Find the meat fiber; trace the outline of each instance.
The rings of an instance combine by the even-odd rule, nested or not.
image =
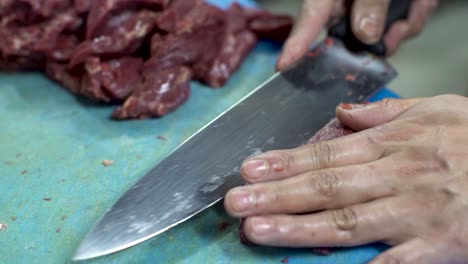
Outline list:
[[[284,41],[292,28],[292,19],[287,16],[276,15],[257,9],[245,9],[236,3],[223,10],[199,0],[104,0],[100,1],[80,0],[0,0],[0,70],[14,71],[25,70],[40,70],[75,94],[100,102],[119,104],[111,117],[118,119],[126,119],[160,117],[176,109],[189,98],[190,90],[190,80],[197,80],[214,88],[223,87],[260,38]]]

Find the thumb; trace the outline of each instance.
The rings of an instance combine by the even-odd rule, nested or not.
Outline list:
[[[413,98],[409,99],[385,99],[374,103],[366,104],[346,104],[344,103],[339,105],[336,110],[336,114],[339,121],[344,125],[354,130],[359,131],[363,130],[389,122],[393,120],[422,100],[422,98]]]

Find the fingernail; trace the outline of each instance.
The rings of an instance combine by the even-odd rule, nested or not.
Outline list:
[[[248,209],[250,205],[250,200],[251,200],[250,196],[250,192],[249,192],[243,188],[238,188],[231,191],[231,200],[233,208],[235,211],[240,212],[244,211]]]
[[[259,179],[265,175],[268,170],[268,163],[265,161],[261,159],[254,159],[247,161],[243,166],[243,170],[246,176],[250,179]]]
[[[377,20],[374,15],[370,15],[366,17],[365,17],[360,20],[359,27],[362,33],[364,33],[369,39],[374,40],[378,39],[379,35],[379,24]]]
[[[338,106],[342,109],[345,110],[353,110],[365,107],[367,105],[363,104],[352,104],[346,103],[342,103]]]
[[[273,229],[273,221],[266,218],[256,217],[252,219],[252,230],[255,234],[260,235],[262,235],[271,234]]]

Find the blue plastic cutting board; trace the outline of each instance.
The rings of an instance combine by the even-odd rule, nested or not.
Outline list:
[[[0,263],[68,263],[79,243],[95,222],[118,198],[152,167],[180,143],[263,81],[273,73],[273,67],[280,47],[264,42],[260,43],[224,89],[216,90],[194,83],[192,96],[189,101],[175,112],[163,118],[143,121],[116,122],[108,119],[113,107],[92,104],[77,98],[39,74],[31,73],[12,74],[0,73],[0,223],[7,224],[7,229],[0,232]],[[245,247],[239,243],[237,235],[237,221],[228,217],[220,204],[186,222],[146,242],[116,254],[95,260],[88,263],[277,263],[289,256],[289,263],[364,263],[385,248],[378,245],[338,251],[328,257],[318,257],[311,254],[309,250],[294,250]],[[104,159],[115,160],[113,166],[105,167],[101,164]],[[218,227],[225,220],[232,225],[223,230]],[[225,7],[232,1],[212,1]],[[383,91],[376,99],[394,94]]]

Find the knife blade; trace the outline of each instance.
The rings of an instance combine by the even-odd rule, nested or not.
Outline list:
[[[328,38],[295,65],[281,73],[277,73],[184,142],[132,187],[107,211],[81,243],[73,259],[82,260],[103,256],[132,246],[151,238],[188,219],[221,200],[229,189],[243,184],[240,174],[240,164],[245,159],[269,150],[293,148],[302,145],[317,131],[333,118],[336,105],[342,102],[361,103],[396,76],[396,71],[384,59],[365,53],[351,53],[339,39]]]

